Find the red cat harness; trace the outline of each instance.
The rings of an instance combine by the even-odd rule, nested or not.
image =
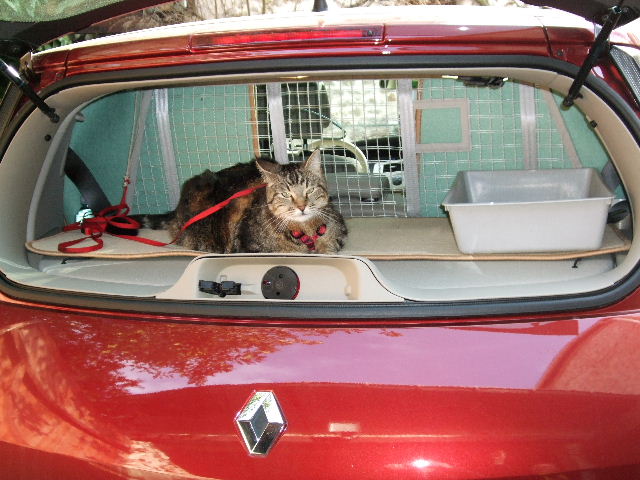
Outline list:
[[[316,229],[316,235],[310,236],[299,230],[294,230],[290,232],[293,237],[298,240],[302,243],[305,244],[310,251],[315,251],[315,243],[318,239],[318,238],[326,233],[327,229],[326,225],[322,224]]]
[[[175,243],[189,226],[209,216],[225,207],[236,198],[249,195],[260,188],[266,187],[266,183],[245,189],[237,192],[225,200],[197,214],[184,224],[181,229],[171,242],[162,242],[134,235],[117,234],[106,231],[111,226],[123,230],[129,230],[133,233],[141,227],[140,223],[128,216],[130,209],[126,201],[126,196],[130,178],[125,177],[122,198],[120,204],[108,207],[102,210],[95,216],[63,227],[63,231],[81,230],[86,236],[78,239],[60,243],[57,249],[63,253],[86,253],[96,251],[102,248],[104,243],[101,237],[105,233],[118,237],[154,246],[165,246]],[[95,242],[91,245],[80,247],[73,246],[90,239]]]

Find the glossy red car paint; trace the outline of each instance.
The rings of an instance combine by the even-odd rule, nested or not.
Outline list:
[[[315,44],[304,40],[281,42],[275,45],[248,45],[244,48],[227,48],[211,47],[207,52],[205,35],[197,35],[195,41],[190,36],[165,38],[161,41],[153,40],[142,40],[75,49],[63,60],[60,53],[54,53],[51,59],[45,53],[34,58],[33,66],[35,73],[57,72],[56,80],[81,74],[142,68],[242,60],[249,59],[315,57],[326,56],[437,54],[512,54],[549,56],[549,47],[542,27],[489,27],[485,26],[469,27],[468,31],[460,32],[463,25],[426,28],[415,26],[394,25],[385,27],[383,38],[376,36],[367,40],[360,39],[337,41]],[[380,30],[379,25],[362,26],[363,30]],[[48,85],[44,78],[40,88]]]
[[[458,25],[372,24],[353,27],[371,35],[337,38],[331,36],[325,41],[318,41],[318,32],[331,31],[331,28],[309,28],[306,33],[313,41],[294,38],[282,40],[280,32],[274,32],[274,41],[254,39],[236,47],[218,46],[213,39],[222,34],[189,34],[158,39],[144,39],[77,48],[69,52],[44,53],[33,58],[32,68],[40,78],[37,88],[41,89],[65,78],[91,73],[246,60],[359,56],[438,55],[528,55],[555,58],[578,65],[582,64],[595,38],[593,28],[572,28],[540,25],[535,27],[468,25],[462,23]],[[636,101],[629,95],[628,88],[616,75],[616,69],[603,60],[602,65],[593,71],[607,81],[633,105]],[[299,33],[304,38],[305,30]]]
[[[227,478],[405,478],[479,479],[484,478],[591,479],[640,479],[640,355],[636,335],[640,335],[640,295],[637,291],[620,302],[597,311],[463,319],[454,324],[448,319],[329,321],[277,319],[260,320],[206,317],[193,318],[41,305],[0,296],[0,424],[0,470],[6,479]],[[39,88],[54,88],[57,81],[90,73],[252,59],[366,55],[459,54],[517,54],[556,58],[580,65],[593,39],[593,31],[535,27],[477,27],[464,31],[460,25],[433,27],[397,25],[384,27],[384,36],[355,44],[347,40],[319,45],[290,42],[280,48],[207,49],[200,36],[197,48],[191,35],[113,44],[35,56],[32,67],[41,76]],[[262,388],[275,391],[289,424],[286,432],[266,459],[248,456],[232,420],[253,392]],[[624,84],[612,66],[604,62],[597,73],[632,102]]]
[[[2,397],[0,461],[8,478],[19,478],[27,472],[55,478],[114,478],[168,474],[169,478],[249,478],[273,471],[281,478],[529,478],[637,478],[640,446],[636,440],[640,427],[640,360],[635,339],[640,330],[640,316],[592,317],[551,322],[465,326],[361,328],[357,327],[256,327],[141,320],[38,310],[4,304],[0,314],[1,390],[13,393]],[[232,420],[254,390],[266,389],[275,391],[290,425],[267,459],[248,457]]]

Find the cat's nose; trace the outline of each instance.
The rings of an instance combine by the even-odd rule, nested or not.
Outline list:
[[[306,205],[300,205],[296,207],[302,212],[304,212],[304,211],[306,207]]]

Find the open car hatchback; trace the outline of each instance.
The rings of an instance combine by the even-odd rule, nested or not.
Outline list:
[[[640,313],[640,241],[635,234],[640,200],[640,39],[633,22],[640,16],[640,1],[528,2],[567,9],[421,6],[349,9],[196,22],[105,37],[34,53],[40,44],[108,17],[152,5],[154,1],[102,2],[100,8],[44,2],[39,19],[25,6],[0,14],[1,54],[21,57],[19,72],[5,64],[2,69],[11,80],[0,107],[0,388],[0,465],[9,478],[425,478],[472,479],[501,478],[616,479],[640,477]],[[319,235],[290,234],[306,244],[297,251],[207,251],[179,244],[170,232],[132,224],[132,215],[169,213],[179,204],[182,184],[207,169],[216,172],[261,157],[282,165],[302,164],[308,157],[318,158],[328,197],[349,231],[339,252],[316,251]],[[213,209],[232,208],[244,199],[234,196]]]

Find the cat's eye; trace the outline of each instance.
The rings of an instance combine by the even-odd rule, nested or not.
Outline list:
[[[306,194],[309,195],[315,192],[316,190],[316,188],[315,187],[311,187],[306,190]]]
[[[281,192],[280,195],[285,198],[290,198],[291,196],[292,195],[288,192]]]

